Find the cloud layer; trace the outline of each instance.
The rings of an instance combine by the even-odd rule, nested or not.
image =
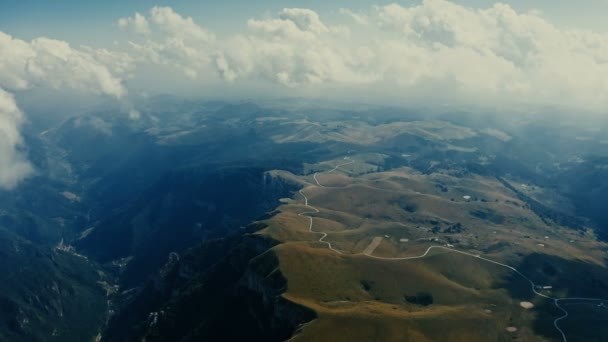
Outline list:
[[[73,49],[68,42],[41,37],[28,42],[14,38],[0,31],[0,87],[12,90],[22,90],[38,86],[48,87],[56,89],[66,88],[86,91],[118,97],[123,96],[126,92],[121,79],[111,72],[109,65],[119,62],[117,54],[105,61],[100,60],[104,57],[101,51],[98,57],[93,49]]]
[[[130,51],[136,61],[174,67],[190,78],[195,79],[199,77],[205,77],[206,66],[210,63],[214,49],[215,35],[208,30],[196,24],[192,18],[182,16],[169,7],[152,7],[146,17],[136,12],[132,17],[118,19],[118,26],[122,29],[146,37],[145,41],[129,41]]]
[[[13,96],[7,92],[0,89],[0,189],[11,189],[17,185],[19,181],[31,174],[33,170],[30,164],[19,150],[22,146],[23,142],[19,129],[24,119],[22,112],[18,108]]]
[[[460,104],[486,104],[563,105],[597,111],[608,105],[608,34],[560,28],[536,13],[518,13],[507,5],[499,3],[487,9],[473,9],[442,0],[427,0],[416,6],[391,5],[375,7],[361,13],[344,8],[339,12],[350,20],[340,25],[324,21],[321,15],[309,9],[293,8],[284,9],[272,17],[248,20],[245,30],[238,34],[218,38],[209,30],[165,7],[154,7],[146,17],[139,14],[119,21],[120,27],[144,34],[144,41],[131,42],[135,54],[143,60],[179,69],[191,78],[212,79],[216,77],[229,82],[259,82],[293,88],[296,95],[299,90],[322,89],[324,94],[348,92],[350,88],[369,88],[380,94],[390,94],[408,101],[414,98]]]

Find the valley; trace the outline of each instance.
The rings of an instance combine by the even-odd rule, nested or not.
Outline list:
[[[3,318],[20,311],[21,324],[8,320],[5,326],[12,338],[25,338],[56,323],[55,312],[84,310],[78,330],[68,322],[63,330],[42,332],[64,342],[98,337],[103,341],[146,341],[242,339],[254,334],[264,341],[365,339],[370,340],[494,340],[601,341],[608,333],[603,329],[574,329],[603,318],[603,298],[607,298],[605,229],[599,210],[586,211],[572,188],[562,186],[577,170],[599,179],[603,173],[589,166],[599,149],[588,140],[577,140],[582,128],[571,132],[571,149],[555,143],[561,154],[531,149],[539,135],[524,135],[537,123],[491,122],[475,115],[375,107],[346,111],[293,103],[256,103],[187,102],[165,98],[141,105],[143,116],[137,121],[105,113],[68,118],[41,132],[32,127],[28,136],[40,175],[21,185],[19,197],[1,196],[0,237],[5,236],[7,246],[29,243],[56,264],[44,282],[32,282],[34,270],[29,266],[7,276],[2,284],[31,283],[30,293],[46,293],[52,305],[36,302],[29,293],[5,292]],[[9,248],[12,265],[33,263],[22,248]],[[96,155],[83,147],[96,142]],[[74,268],[85,278],[72,277]],[[74,293],[75,301],[68,300],[65,293]],[[78,306],[86,298],[91,307]],[[235,321],[244,329],[231,329]],[[592,186],[580,181],[581,190]]]

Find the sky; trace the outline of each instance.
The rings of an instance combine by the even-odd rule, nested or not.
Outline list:
[[[396,2],[403,5],[413,5],[421,2],[414,0],[401,1],[343,0],[330,1],[322,0],[262,0],[258,1],[240,0],[212,1],[183,0],[163,1],[145,0],[133,1],[115,0],[97,1],[61,0],[57,1],[37,0],[0,0],[0,31],[14,35],[24,39],[46,36],[64,39],[74,43],[93,45],[104,43],[111,43],[119,32],[112,23],[118,18],[137,11],[141,13],[154,6],[170,6],[177,12],[193,17],[201,24],[223,32],[234,32],[234,28],[242,28],[248,18],[278,11],[287,7],[303,7],[312,9],[326,16],[334,16],[342,8],[349,8],[355,10],[363,10]],[[513,0],[503,1],[519,12],[534,10],[541,12],[544,17],[561,26],[608,32],[608,20],[604,19],[608,11],[608,0],[583,0],[579,1],[557,0]],[[496,1],[489,0],[458,0],[454,3],[477,8],[491,7]]]
[[[608,10],[608,0],[567,1],[517,0],[498,2],[483,0],[331,1],[320,0],[212,1],[92,1],[0,0],[0,188],[11,189],[33,172],[26,155],[21,130],[28,117],[19,102],[23,94],[33,90],[63,91],[66,101],[77,101],[85,95],[116,103],[134,120],[141,116],[130,100],[135,96],[165,93],[187,96],[248,98],[286,96],[407,105],[431,105],[494,108],[516,108],[522,111],[548,107],[574,111],[572,115],[606,115],[608,104],[608,21],[603,19]]]

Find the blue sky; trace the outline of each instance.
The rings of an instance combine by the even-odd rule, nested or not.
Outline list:
[[[335,16],[340,7],[356,10],[364,10],[376,5],[395,3],[408,6],[421,2],[411,0],[403,1],[337,0],[333,1],[321,0],[265,0],[253,1],[249,0],[201,1],[184,0],[162,1],[141,0],[135,1],[116,0],[94,1],[72,0],[0,0],[0,31],[25,39],[43,36],[66,40],[77,44],[104,45],[112,41],[119,32],[114,25],[117,19],[131,14],[136,11],[143,13],[153,6],[170,6],[183,15],[191,16],[200,24],[219,32],[230,32],[243,27],[247,19],[254,17],[261,17],[268,13],[274,13],[285,7],[302,7],[312,9],[320,13],[323,18]],[[608,0],[513,0],[503,1],[518,11],[539,10],[552,21],[561,25],[608,32],[608,20],[605,19],[608,12]],[[456,3],[477,8],[484,8],[492,5],[497,1],[483,0],[455,0]]]

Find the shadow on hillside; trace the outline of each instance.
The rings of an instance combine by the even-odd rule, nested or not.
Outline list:
[[[547,295],[559,297],[558,293],[564,293],[568,297],[603,298],[608,299],[608,269],[600,266],[580,261],[568,260],[548,255],[535,253],[527,256],[516,267],[519,271],[531,279],[538,286],[553,286],[552,292],[546,292]],[[604,324],[599,325],[589,320],[582,319],[577,313],[560,322],[560,326],[566,334],[569,341],[606,341],[608,337],[608,326]],[[552,340],[561,341],[561,337],[553,323],[556,318],[561,316],[562,312],[554,305],[553,300],[546,300],[536,301],[537,305],[534,310],[537,316],[533,327],[536,333]],[[531,289],[531,285],[518,274],[512,273],[501,286],[507,288],[512,297],[524,301],[538,300]],[[608,310],[606,310],[604,319],[608,319]]]

